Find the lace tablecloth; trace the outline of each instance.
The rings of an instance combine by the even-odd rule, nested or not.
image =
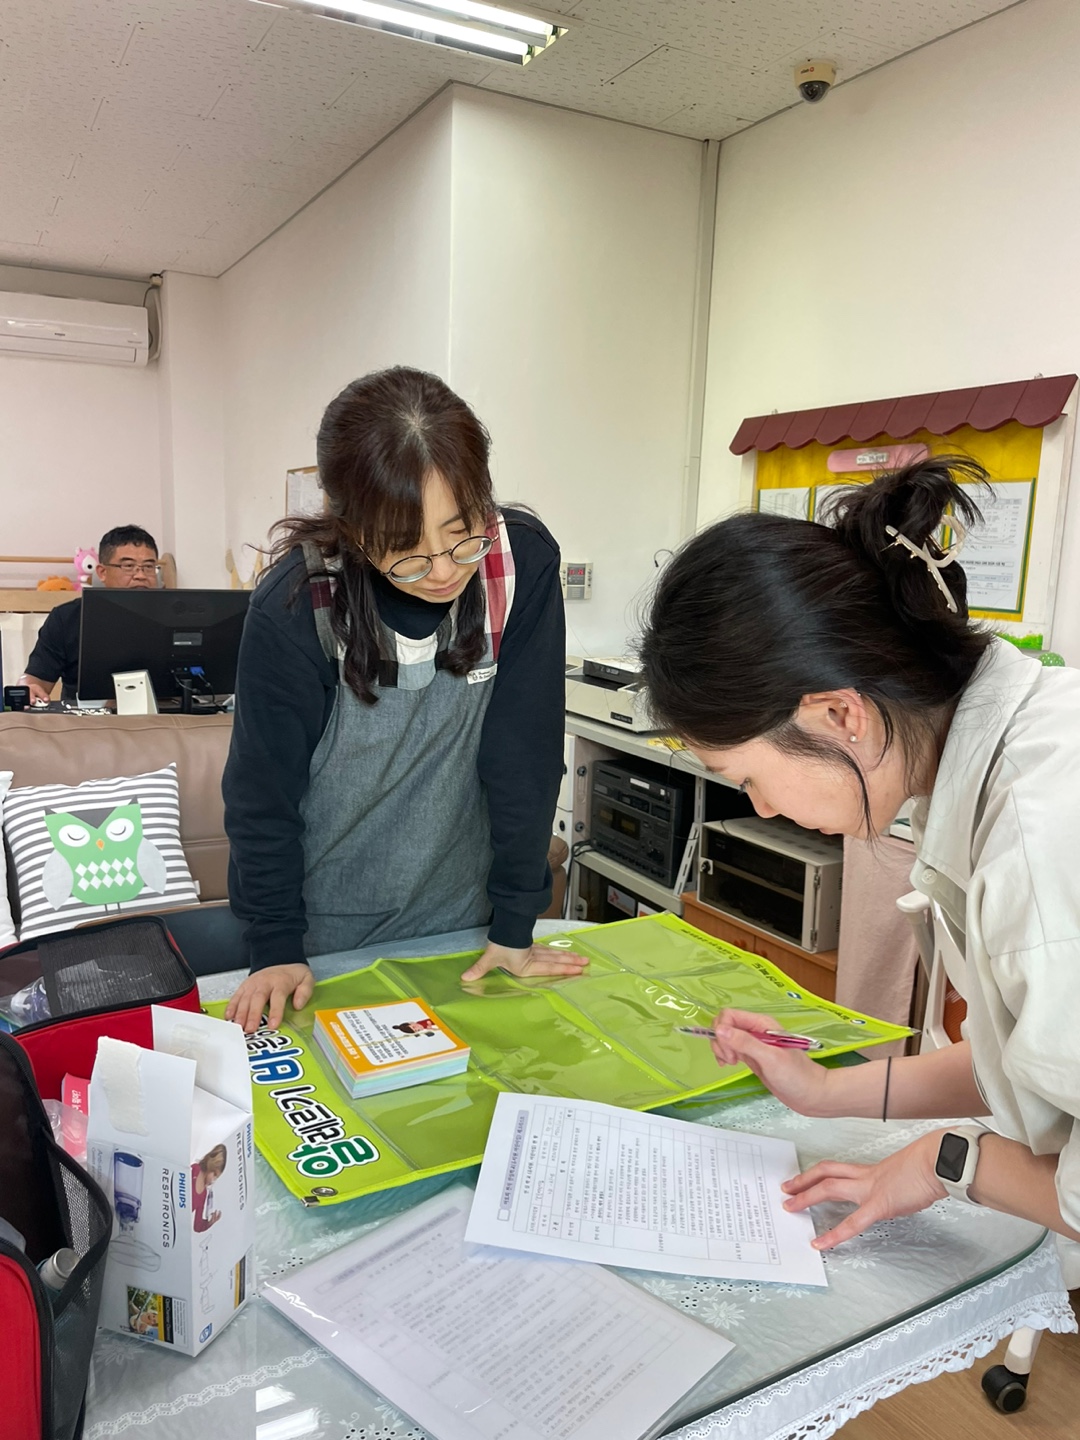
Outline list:
[[[1066,1332],[1076,1328],[1054,1247],[1036,1226],[997,1213],[944,1200],[921,1214],[883,1224],[827,1256],[828,1290],[623,1272],[627,1278],[732,1339],[736,1348],[666,1423],[671,1434],[691,1440],[823,1440],[851,1417],[906,1385],[970,1365],[1020,1324]],[[100,1332],[92,1369],[85,1440],[188,1440],[198,1432],[239,1440],[429,1440],[425,1435],[257,1297],[196,1361],[176,1356],[126,1336]],[[258,1282],[263,1283],[342,1245],[449,1182],[441,1180],[322,1210],[307,1210],[289,1196],[259,1156],[257,1162]],[[920,1122],[811,1121],[766,1098],[697,1108],[683,1114],[705,1123],[792,1138],[804,1165],[827,1156],[873,1162],[929,1128]],[[834,1223],[838,1210],[824,1205],[815,1215],[819,1231]],[[217,992],[226,993],[231,977],[215,977]]]

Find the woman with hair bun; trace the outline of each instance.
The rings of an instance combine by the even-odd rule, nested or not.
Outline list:
[[[945,519],[958,536],[979,515],[973,496],[987,474],[970,459],[938,457],[846,491],[836,500],[830,526],[764,514],[742,514],[715,525],[689,541],[661,575],[642,646],[642,667],[657,718],[685,740],[709,769],[742,786],[760,816],[784,815],[804,826],[873,841],[911,798],[917,862],[911,876],[964,957],[968,1011],[961,1043],[936,1052],[829,1071],[798,1052],[771,1048],[756,1036],[779,1025],[771,1018],[728,1009],[716,1018],[713,1049],[720,1064],[746,1063],[781,1101],[805,1115],[898,1118],[986,1117],[983,1121],[931,1132],[875,1166],[822,1162],[786,1184],[786,1207],[798,1211],[824,1201],[849,1201],[856,1209],[814,1244],[825,1251],[884,1219],[916,1212],[948,1194],[1034,1221],[1080,1240],[1080,676],[1068,669],[1048,669],[968,620],[963,566],[937,540]]]
[[[225,1012],[250,1032],[265,1017],[277,1029],[289,997],[297,1009],[308,1003],[314,983],[308,957],[476,926],[489,926],[485,952],[463,977],[474,980],[496,966],[524,975],[580,973],[584,959],[531,944],[534,921],[550,902],[549,842],[562,767],[565,645],[558,546],[534,514],[496,505],[489,468],[489,436],[476,415],[439,377],[398,366],[351,382],[327,407],[318,432],[317,457],[326,513],[281,521],[273,563],[253,595],[240,646],[234,728],[224,780],[231,908],[245,922],[251,972]]]

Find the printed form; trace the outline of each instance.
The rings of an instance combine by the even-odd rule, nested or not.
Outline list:
[[[495,1252],[469,1257],[464,1239],[472,1192],[457,1185],[334,1253],[264,1287],[264,1298],[438,1440],[636,1440],[650,1431],[734,1347],[723,1336],[599,1266],[508,1256]]]
[[[794,1145],[789,1141],[734,1132],[590,1102],[504,1093],[498,1097],[466,1236],[468,1242],[535,1254],[686,1275],[826,1286],[821,1254],[811,1248],[814,1230],[809,1213],[791,1214],[782,1208],[781,1184],[800,1170]]]

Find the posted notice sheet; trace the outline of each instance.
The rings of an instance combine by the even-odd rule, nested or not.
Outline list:
[[[961,558],[968,585],[967,599],[971,609],[1021,614],[1023,606],[1032,505],[1035,481],[996,481],[974,495],[984,518],[969,529]]]
[[[781,1184],[800,1170],[794,1145],[788,1141],[724,1130],[590,1102],[504,1093],[498,1097],[466,1235],[468,1242],[528,1253],[688,1275],[826,1286],[821,1255],[810,1247],[815,1231],[809,1213],[791,1214],[782,1208]]]
[[[264,1287],[265,1298],[387,1399],[440,1440],[635,1440],[648,1431],[734,1347],[717,1333],[601,1267],[491,1253],[469,1257],[464,1239],[472,1192],[457,1185],[333,1253]]]

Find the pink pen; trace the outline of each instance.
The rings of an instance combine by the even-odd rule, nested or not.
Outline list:
[[[754,1032],[754,1038],[774,1047],[810,1051],[823,1049],[823,1042],[814,1038],[783,1031]],[[713,1038],[715,1032],[708,1027],[696,1026],[676,1026],[677,1033]]]

